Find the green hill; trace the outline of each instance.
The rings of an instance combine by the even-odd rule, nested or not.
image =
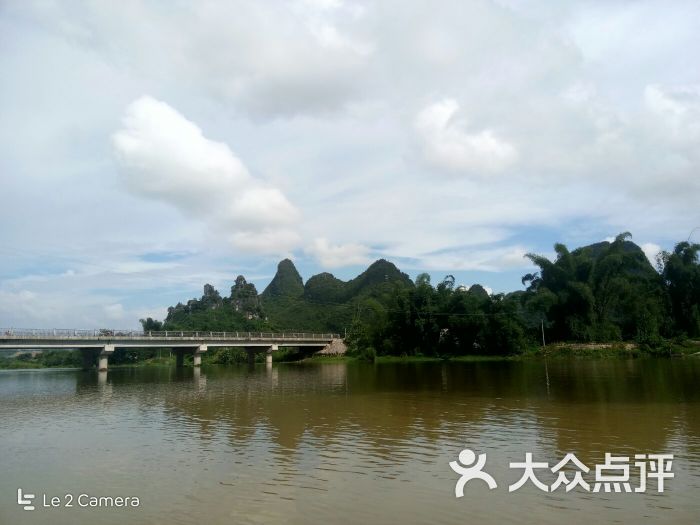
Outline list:
[[[345,282],[326,272],[312,276],[305,284],[301,295],[267,293],[267,288],[262,297],[262,304],[271,325],[280,330],[326,330],[341,333],[350,326],[362,303],[369,299],[374,299],[385,305],[389,304],[396,287],[412,287],[413,283],[407,275],[399,271],[395,265],[383,259],[377,261],[361,274],[352,280]],[[291,261],[283,261],[285,265],[281,264],[272,282],[281,282],[287,279],[286,275],[293,273],[299,275]]]
[[[396,286],[412,288],[413,284],[407,275],[399,271],[395,265],[383,259],[372,264],[360,275],[349,281],[343,281],[326,272],[313,276],[305,283],[291,260],[285,259],[278,264],[277,272],[262,294],[258,295],[254,285],[246,282],[244,276],[238,276],[229,297],[223,297],[210,285],[205,285],[203,296],[169,308],[163,329],[178,330],[284,330],[344,332],[350,325],[362,302],[371,299],[388,305]]]
[[[224,298],[211,285],[205,285],[203,296],[170,308],[164,324],[150,319],[144,320],[144,329],[221,330],[285,330],[348,333],[348,348],[357,355],[431,355],[450,356],[478,353],[506,355],[541,345],[544,334],[547,342],[599,343],[634,342],[642,349],[665,355],[670,353],[669,340],[700,337],[700,245],[680,241],[671,252],[661,252],[656,270],[639,247],[631,241],[629,233],[623,232],[611,242],[601,242],[570,250],[561,242],[554,245],[554,259],[532,253],[526,255],[538,270],[522,276],[523,289],[509,293],[489,295],[481,285],[455,287],[455,278],[449,275],[434,287],[428,274],[420,274],[414,283],[391,262],[379,259],[354,279],[344,281],[326,272],[313,276],[305,283],[292,262],[286,259],[279,263],[277,273],[261,295],[243,276],[238,276],[229,296]]]
[[[285,297],[300,297],[304,292],[304,286],[302,278],[298,272],[292,261],[288,259],[283,259],[278,265],[277,271],[273,279],[265,289],[262,294],[264,298],[284,296]]]

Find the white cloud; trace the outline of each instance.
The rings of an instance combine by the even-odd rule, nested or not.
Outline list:
[[[15,317],[34,320],[38,319],[43,322],[49,320],[56,312],[43,301],[41,299],[38,294],[29,290],[24,289],[17,291],[10,291],[0,290],[0,310],[3,320],[17,318]],[[23,328],[27,326],[19,326]]]
[[[232,234],[229,238],[234,246],[245,252],[261,254],[269,254],[287,257],[293,248],[297,247],[301,241],[301,237],[296,231],[284,229],[266,230],[253,231],[255,232],[245,231],[239,232]]]
[[[206,139],[200,128],[165,103],[144,95],[130,104],[123,120],[123,127],[113,135],[113,143],[126,185],[134,194],[164,202],[197,219],[206,221],[208,225],[237,239],[246,238],[248,242],[235,242],[238,247],[266,253],[284,253],[292,247],[293,225],[299,220],[299,213],[279,189],[265,185],[263,181],[254,178],[226,144]],[[276,229],[282,230],[287,241],[282,247],[268,243],[280,237]],[[259,239],[249,242],[259,235]]]
[[[6,2],[0,10],[0,193],[0,291],[7,301],[0,320],[87,327],[110,325],[103,305],[123,304],[124,323],[200,293],[202,282],[214,281],[225,288],[237,273],[272,276],[278,256],[296,255],[303,274],[376,255],[410,261],[416,271],[434,268],[472,283],[471,270],[505,271],[488,277],[495,290],[517,289],[522,251],[547,251],[556,240],[573,248],[625,230],[668,249],[697,225],[700,159],[699,71],[689,50],[700,48],[700,18],[696,1],[594,2],[445,0],[437,10],[432,3],[391,0],[366,4],[333,0],[246,1],[181,3],[35,2]],[[148,98],[130,107],[114,139],[120,170],[116,170],[108,139],[128,104],[148,92],[173,106]],[[181,252],[186,245],[189,256],[167,263],[147,263],[140,255],[156,251]],[[300,247],[310,246],[309,257],[300,257]]]
[[[66,291],[32,291],[25,288],[18,291],[6,290],[0,290],[0,317],[2,324],[17,328],[90,328],[100,326],[111,326],[114,321],[125,320],[132,327],[135,321],[124,308],[121,304],[104,305],[104,297],[98,298],[85,295],[82,290],[68,297]],[[74,308],[67,308],[70,304]]]
[[[123,305],[118,303],[106,305],[103,308],[103,309],[106,316],[109,320],[116,321],[122,320],[124,317],[124,309]]]
[[[473,285],[478,285],[482,287],[487,293],[489,295],[493,295],[493,290],[491,287],[484,285],[480,283],[473,283],[475,284],[467,285],[463,284],[459,284],[457,287],[465,290],[469,290]]]
[[[344,2],[290,0],[272,3],[234,0],[229,2],[199,2],[195,4],[168,7],[137,2],[127,4],[87,3],[80,6],[72,6],[56,2],[30,2],[7,9],[20,18],[28,18],[47,33],[89,49],[110,63],[126,69],[137,78],[146,78],[169,84],[174,79],[204,95],[231,103],[239,111],[259,117],[292,116],[308,112],[321,114],[338,110],[354,97],[362,80],[362,73],[372,53],[372,44],[346,27],[363,16],[364,9]]]
[[[647,242],[649,243],[644,243],[640,246],[642,250],[653,267],[656,267],[657,262],[656,261],[656,256],[663,250],[658,244]]]
[[[445,99],[427,106],[419,113],[415,121],[415,128],[423,143],[424,153],[427,161],[441,167],[452,171],[487,174],[501,171],[512,165],[518,157],[517,150],[512,144],[501,138],[493,130],[485,129],[470,133],[466,123],[455,119],[460,106],[454,99]]]
[[[669,86],[647,85],[644,91],[644,100],[649,110],[656,115],[672,139],[691,142],[696,146],[700,137],[700,84],[688,85]]]
[[[306,252],[315,257],[324,268],[334,268],[346,266],[367,264],[370,260],[369,255],[369,248],[363,245],[354,243],[335,245],[330,244],[328,240],[324,238],[316,238],[311,246],[307,247]]]
[[[465,249],[436,254],[428,254],[418,258],[418,265],[424,268],[436,270],[470,270],[494,272],[516,269],[526,269],[532,267],[532,263],[524,256],[530,251],[521,246],[501,246],[503,247]]]
[[[59,270],[50,272],[44,257],[30,265],[41,269],[39,273],[4,279],[0,283],[0,325],[33,328],[91,328],[102,327],[135,328],[139,326],[138,319],[149,316],[163,319],[167,306],[201,295],[202,283],[210,282],[222,290],[227,290],[236,275],[232,270],[224,271],[201,253],[183,254],[177,263],[147,262],[118,254],[119,250],[111,250],[109,259],[102,256],[109,249],[97,244],[93,252],[81,255],[70,272]],[[238,263],[236,272],[244,272],[248,278],[255,278],[256,274]]]

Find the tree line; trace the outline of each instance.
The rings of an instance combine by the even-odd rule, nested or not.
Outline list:
[[[504,294],[490,295],[479,285],[467,289],[455,286],[455,279],[450,274],[434,287],[428,274],[419,274],[413,287],[395,286],[391,300],[384,303],[372,298],[363,301],[353,320],[349,341],[351,347],[358,355],[402,355],[451,356],[473,354],[514,355],[541,344],[543,337],[552,342],[604,343],[628,341],[638,343],[643,350],[659,351],[667,341],[700,337],[700,267],[698,260],[700,245],[687,242],[678,243],[672,252],[660,252],[655,269],[640,248],[629,240],[631,235],[625,232],[610,242],[599,243],[571,251],[563,244],[555,244],[555,260],[536,254],[526,255],[539,270],[522,277],[525,290]]]
[[[468,289],[456,285],[454,276],[449,275],[435,285],[425,272],[412,281],[388,261],[378,260],[358,277],[346,283],[326,273],[311,278],[304,284],[291,260],[281,261],[274,279],[261,295],[243,276],[238,276],[229,296],[224,298],[210,285],[204,285],[204,296],[170,308],[164,322],[149,319],[141,320],[145,330],[225,330],[258,331],[294,330],[346,332],[350,351],[362,356],[393,355],[455,356],[474,354],[505,355],[521,353],[542,345],[543,337],[548,342],[592,343],[635,342],[642,350],[655,351],[666,348],[668,342],[700,337],[700,245],[680,241],[671,252],[660,252],[654,268],[640,247],[630,241],[631,235],[625,232],[614,239],[571,250],[557,243],[553,260],[538,254],[527,254],[537,271],[522,276],[523,289],[509,293],[490,294],[478,284]]]

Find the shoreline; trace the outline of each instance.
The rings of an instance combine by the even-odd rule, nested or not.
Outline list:
[[[521,361],[533,359],[625,359],[666,358],[671,359],[700,357],[700,341],[686,341],[679,343],[671,342],[655,347],[646,347],[633,343],[554,343],[545,347],[527,349],[520,354],[506,355],[474,354],[454,356],[425,356],[415,355],[393,356],[377,356],[372,362],[355,355],[316,355],[299,359],[278,359],[274,363],[336,363],[373,362],[377,364],[400,363],[442,362],[444,363],[508,361]],[[0,370],[33,370],[46,369],[81,370],[79,366],[71,367],[64,364],[53,366],[34,361],[30,361],[13,358],[9,359],[5,358],[0,363]],[[116,369],[150,367],[170,367],[175,365],[175,358],[163,358],[147,359],[137,362],[110,365],[110,369]],[[205,359],[203,365],[212,366],[240,366],[244,363],[221,364],[209,362]]]

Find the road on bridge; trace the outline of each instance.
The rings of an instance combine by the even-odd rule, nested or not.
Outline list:
[[[272,352],[278,350],[280,346],[295,347],[315,347],[323,349],[341,338],[338,334],[328,333],[296,332],[226,332],[204,331],[148,331],[103,329],[87,330],[65,329],[10,329],[0,329],[0,348],[17,349],[50,349],[63,348],[80,349],[83,353],[85,364],[89,364],[92,349],[99,349],[98,370],[106,370],[109,356],[118,348],[171,348],[176,352],[178,366],[182,365],[184,353],[193,353],[195,366],[201,365],[201,355],[211,347],[244,347],[248,352],[249,359],[253,359],[256,351],[267,350],[267,362],[271,364]]]

